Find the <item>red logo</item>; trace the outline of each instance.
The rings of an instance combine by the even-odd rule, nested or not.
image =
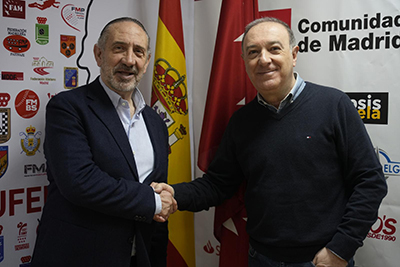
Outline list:
[[[2,71],[1,74],[2,80],[10,80],[23,81],[23,72],[12,72]]]
[[[9,35],[11,36],[7,36],[3,41],[3,46],[9,51],[15,53],[23,53],[29,50],[30,48],[30,43],[28,39],[23,36],[19,35]]]
[[[396,241],[396,236],[394,235],[396,232],[396,228],[397,220],[393,218],[387,218],[385,214],[382,218],[378,216],[378,219],[375,224],[371,227],[370,231],[366,237],[370,238],[387,241],[392,241],[392,242]]]
[[[31,118],[36,115],[39,109],[40,103],[39,98],[35,92],[28,89],[21,91],[17,96],[15,100],[15,107],[17,112],[21,117],[26,119]]]
[[[59,4],[61,3],[54,0],[46,0],[42,3],[35,2],[28,5],[28,7],[33,8],[38,8],[40,10],[44,10],[51,7],[59,8]]]
[[[14,18],[25,19],[25,13],[26,15],[25,8],[25,1],[9,0],[3,0],[3,17],[9,17]]]
[[[0,107],[5,107],[7,106],[10,99],[10,95],[7,93],[0,93]]]

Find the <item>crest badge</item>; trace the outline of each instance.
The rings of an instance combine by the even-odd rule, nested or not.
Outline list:
[[[60,35],[60,52],[65,56],[68,58],[75,54],[76,50],[76,36],[64,35]]]
[[[0,178],[4,175],[8,167],[8,146],[0,146]]]
[[[22,132],[20,132],[20,136],[21,136],[25,137],[21,139],[21,147],[23,151],[24,152],[25,152],[27,156],[31,156],[35,155],[39,148],[41,139],[39,138],[42,133],[40,131],[36,133],[36,128],[31,126],[26,128],[26,133]]]
[[[10,108],[0,108],[0,143],[4,143],[8,141],[10,138],[11,123],[10,116]]]
[[[47,20],[47,18],[43,17],[37,17],[37,24],[35,24],[35,38],[36,42],[40,45],[46,45],[49,41],[49,26],[50,25],[46,24]]]
[[[64,88],[67,89],[73,89],[77,87],[78,85],[78,68],[70,67],[64,67]]]

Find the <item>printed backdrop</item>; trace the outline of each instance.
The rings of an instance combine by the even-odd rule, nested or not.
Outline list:
[[[235,8],[238,2],[258,4],[258,16],[275,15],[288,22],[294,31],[300,48],[300,54],[296,69],[305,80],[336,87],[348,93],[365,124],[375,146],[389,185],[389,192],[381,207],[378,220],[371,229],[363,247],[356,254],[356,265],[361,267],[397,266],[400,261],[398,233],[400,213],[400,147],[398,139],[400,128],[399,118],[400,86],[398,74],[400,67],[400,2],[396,0],[345,0],[331,1],[305,0],[300,2],[293,0],[261,0],[257,1],[241,0],[181,0],[186,66],[186,79],[190,124],[192,177],[198,177],[203,173],[197,166],[200,138],[203,126],[203,115],[207,106],[207,96],[215,86],[210,82],[212,70],[217,63],[226,71],[221,82],[222,95],[229,95],[238,90],[232,86],[227,86],[229,77],[241,75],[242,63],[225,64],[220,50],[216,49],[216,40],[232,48],[240,42],[240,33],[234,37],[219,34],[217,29],[230,18],[245,14]],[[0,114],[1,118],[0,145],[0,266],[29,266],[36,235],[36,229],[46,197],[46,165],[43,153],[45,107],[49,99],[59,92],[72,89],[93,80],[99,72],[94,60],[92,50],[101,29],[111,19],[121,16],[133,16],[143,22],[150,34],[153,56],[150,66],[154,66],[154,52],[156,47],[159,0],[135,0],[129,1],[83,0],[1,0],[0,35],[2,42],[0,49]],[[194,214],[196,260],[195,266],[223,266],[221,252],[225,246],[214,237],[214,209]],[[151,103],[152,77],[150,69],[139,86],[149,104]],[[234,224],[229,218],[222,225],[228,234],[241,236],[243,224]],[[226,109],[217,108],[204,118],[209,119]],[[175,266],[193,266],[192,260]],[[247,101],[243,98],[236,102],[240,106]],[[214,75],[213,82],[220,76]]]

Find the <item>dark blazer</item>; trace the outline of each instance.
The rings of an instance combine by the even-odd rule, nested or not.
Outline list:
[[[154,193],[149,184],[154,181],[166,183],[168,163],[168,132],[165,124],[155,111],[148,106],[144,109],[143,114],[153,146],[155,158],[154,170],[143,183],[139,183],[135,160],[127,136],[114,107],[98,79],[86,86],[60,93],[52,98],[47,105],[44,151],[47,162],[47,173],[49,182],[47,199],[39,225],[31,267],[66,266],[81,267],[128,267],[130,263],[133,236],[136,240],[137,265],[141,267],[150,267],[151,243],[156,224],[153,218],[155,207]],[[162,224],[164,237],[158,236],[155,243],[159,246],[159,240],[167,244],[166,224]]]

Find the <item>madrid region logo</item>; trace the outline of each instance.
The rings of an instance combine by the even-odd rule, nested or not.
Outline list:
[[[380,161],[382,165],[383,171],[386,178],[386,179],[390,176],[400,176],[400,163],[399,161],[395,161],[390,158],[387,152],[379,148],[376,148],[377,153],[379,157]]]

